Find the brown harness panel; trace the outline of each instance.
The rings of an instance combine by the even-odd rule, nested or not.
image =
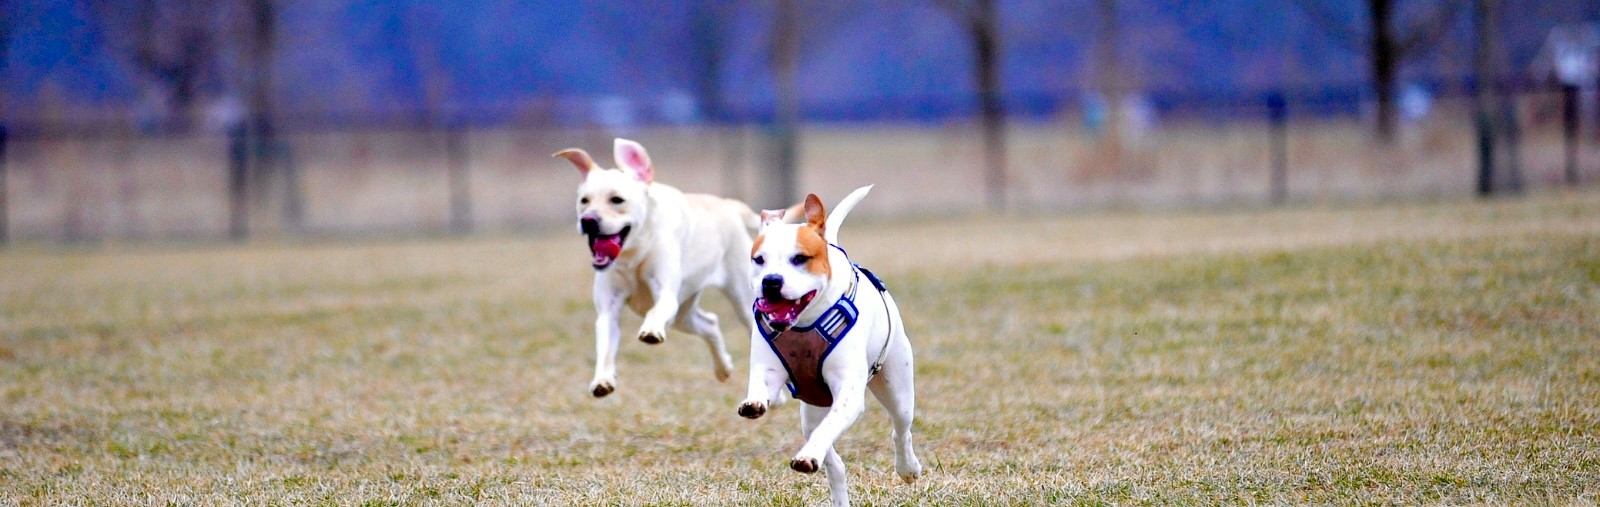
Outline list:
[[[778,333],[770,339],[771,346],[788,368],[795,398],[814,406],[829,407],[833,404],[833,396],[830,388],[821,374],[822,362],[830,346],[827,340],[815,329],[801,332],[789,330]]]

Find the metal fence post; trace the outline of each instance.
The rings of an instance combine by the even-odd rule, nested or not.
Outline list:
[[[249,150],[248,127],[241,121],[230,126],[227,130],[229,141],[228,185],[229,213],[229,238],[237,242],[244,239],[248,236],[248,172]]]
[[[6,126],[0,122],[0,246],[9,246],[9,212],[7,195],[8,191],[7,151],[8,133]]]
[[[1564,156],[1564,165],[1565,183],[1570,186],[1578,185],[1578,141],[1579,119],[1578,111],[1579,93],[1579,87],[1573,84],[1564,84],[1561,86],[1562,92],[1562,101]]]
[[[449,200],[449,225],[451,233],[464,234],[472,232],[473,227],[468,152],[461,125],[450,125],[445,127],[445,144]]]
[[[1478,159],[1477,194],[1481,196],[1490,196],[1494,191],[1494,175],[1495,169],[1493,123],[1490,118],[1488,110],[1480,110],[1475,115],[1475,128],[1477,135]]]
[[[1271,148],[1270,198],[1273,205],[1282,205],[1287,200],[1287,177],[1288,165],[1287,134],[1286,130],[1287,122],[1287,113],[1286,100],[1282,92],[1271,92],[1267,98],[1267,102],[1269,118],[1269,133]]]

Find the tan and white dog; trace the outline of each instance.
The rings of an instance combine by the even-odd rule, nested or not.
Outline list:
[[[808,195],[803,205],[805,224],[784,223],[781,211],[763,211],[762,226],[751,251],[752,288],[760,293],[752,309],[757,322],[751,338],[751,363],[747,396],[737,410],[740,415],[754,420],[782,401],[784,386],[801,402],[801,425],[806,441],[790,463],[791,468],[808,474],[819,470],[819,462],[826,470],[832,505],[848,505],[848,492],[845,465],[832,445],[863,412],[866,392],[870,390],[892,418],[896,473],[907,482],[914,481],[923,470],[913,450],[911,429],[915,402],[912,350],[896,303],[874,274],[853,264],[837,243],[838,229],[852,208],[870,191],[870,186],[854,190],[828,215],[816,195]]]
[[[718,289],[740,307],[754,300],[754,291],[743,278],[748,269],[746,255],[752,243],[750,232],[757,227],[757,216],[745,203],[706,194],[686,194],[668,185],[654,181],[654,168],[646,151],[639,143],[619,138],[614,141],[614,156],[619,168],[601,168],[581,149],[565,149],[553,155],[570,161],[585,178],[578,188],[576,206],[580,232],[586,236],[594,270],[593,297],[595,308],[596,359],[594,376],[589,388],[594,397],[604,397],[617,389],[615,357],[620,340],[619,315],[625,305],[644,317],[637,334],[639,340],[653,345],[665,342],[667,326],[702,337],[709,347],[716,379],[724,381],[731,376],[732,360],[726,349],[716,315],[698,306],[706,289]],[[741,322],[750,327],[753,323],[750,314],[740,313]]]

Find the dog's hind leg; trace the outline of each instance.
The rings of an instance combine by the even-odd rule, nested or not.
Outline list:
[[[847,472],[843,460],[831,445],[827,450],[822,464],[825,470],[830,490],[830,504],[834,507],[848,506],[849,502]],[[803,433],[808,441],[813,432],[828,413],[830,409],[802,403],[801,410],[801,420]],[[808,464],[792,462],[791,467],[799,471],[808,473],[815,472],[817,464],[813,462]]]
[[[745,327],[747,331],[755,331],[755,318],[751,308],[756,299],[755,288],[745,279],[739,278],[729,282],[720,288],[721,292],[731,301],[741,322]]]
[[[712,358],[715,378],[720,382],[731,378],[732,362],[731,356],[726,349],[718,318],[715,314],[699,307],[699,303],[701,296],[697,294],[680,307],[679,314],[674,320],[674,327],[682,331],[699,336],[706,341]]]
[[[754,332],[755,322],[753,313],[751,309],[756,297],[752,286],[741,279],[721,288],[721,292],[732,302],[738,317],[746,332]]]
[[[886,409],[890,416],[893,426],[891,436],[894,444],[896,473],[907,483],[914,482],[923,470],[914,452],[911,431],[915,409],[914,376],[910,346],[902,334],[894,339],[907,346],[894,347],[885,361],[883,371],[868,383],[868,388]]]

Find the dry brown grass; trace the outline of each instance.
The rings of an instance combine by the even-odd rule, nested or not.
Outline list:
[[[854,257],[885,276],[905,308],[919,363],[919,442],[927,476],[913,486],[893,477],[886,419],[875,407],[841,440],[856,501],[866,504],[1325,503],[1594,503],[1600,490],[1600,194],[1590,191],[1504,200],[1275,211],[1003,218],[852,224],[842,238]],[[395,504],[821,504],[827,497],[821,478],[791,473],[785,463],[799,445],[793,405],[753,423],[733,413],[743,386],[713,381],[702,345],[680,333],[658,348],[626,341],[619,358],[620,392],[600,401],[587,397],[591,350],[587,260],[575,237],[555,237],[230,247],[109,247],[94,251],[19,250],[0,255],[0,504],[110,503]],[[742,370],[747,340],[729,325]]]

